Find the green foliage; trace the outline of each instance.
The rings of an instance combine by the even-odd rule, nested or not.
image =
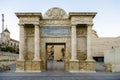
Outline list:
[[[9,46],[1,48],[1,51],[10,52],[15,52],[15,49],[12,47],[7,47]]]

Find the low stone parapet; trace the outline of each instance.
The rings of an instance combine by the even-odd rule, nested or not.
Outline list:
[[[108,72],[120,72],[120,64],[105,64],[104,67],[105,67],[105,71]]]

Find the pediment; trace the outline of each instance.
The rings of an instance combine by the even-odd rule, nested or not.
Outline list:
[[[57,7],[53,7],[55,8],[51,8],[47,10],[44,16],[44,19],[67,19],[68,17],[67,13],[62,9]]]

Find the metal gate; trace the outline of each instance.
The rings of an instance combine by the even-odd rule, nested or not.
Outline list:
[[[56,44],[58,43],[54,44],[56,43],[50,43],[52,44],[48,44],[46,45],[47,59],[47,71],[64,71],[64,53],[65,55],[64,51],[65,52],[64,48],[65,50],[65,44]]]
[[[59,63],[59,61],[49,60],[47,62],[47,71],[64,71],[64,61],[60,61]]]

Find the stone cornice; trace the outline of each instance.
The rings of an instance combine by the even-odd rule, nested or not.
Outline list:
[[[42,19],[42,14],[41,13],[33,12],[22,12],[24,13],[21,12],[19,13],[15,13],[18,18],[22,17],[31,16],[31,17],[34,16],[32,17],[37,16]]]
[[[71,16],[92,16],[93,19],[96,15],[98,13],[96,12],[69,12],[69,18],[71,18]]]

